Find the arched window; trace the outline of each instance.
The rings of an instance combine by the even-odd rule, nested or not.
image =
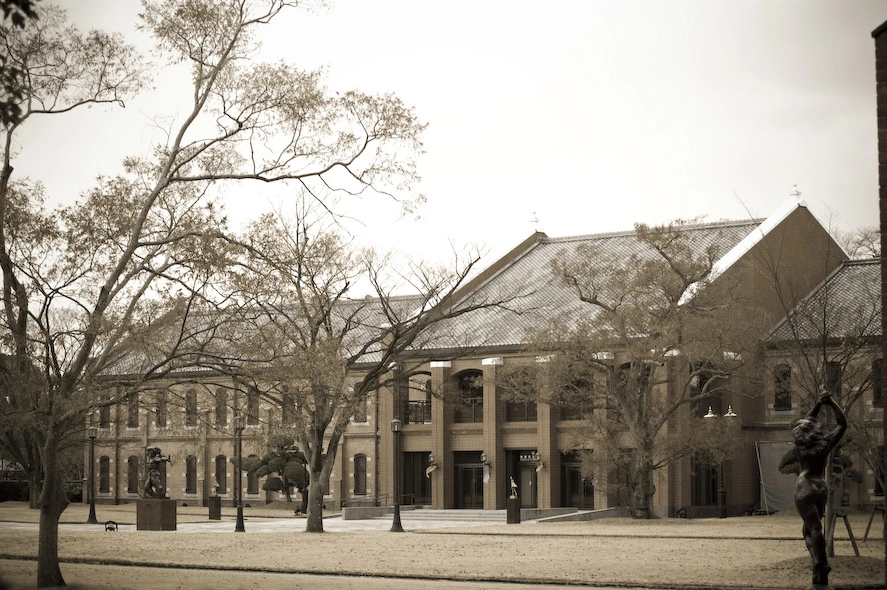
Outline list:
[[[406,410],[402,414],[405,418],[404,423],[422,423],[429,424],[432,420],[432,382],[430,374],[422,372],[410,375],[407,381],[408,391],[407,400],[405,400]]]
[[[774,410],[781,411],[792,410],[792,397],[791,393],[792,385],[792,371],[790,366],[786,364],[779,364],[774,369],[774,389],[775,395],[774,406]]]
[[[259,478],[256,474],[256,471],[252,471],[247,473],[247,494],[259,494]],[[249,459],[258,459],[257,455],[249,455]]]
[[[456,382],[459,394],[456,404],[454,418],[455,423],[483,423],[483,387],[481,383],[483,372],[476,370],[468,370],[456,375]]]
[[[222,495],[227,493],[227,458],[223,455],[218,455],[215,459],[215,474],[216,484],[218,487],[218,494]]]
[[[186,487],[185,492],[193,494],[197,492],[197,458],[190,454],[186,459]]]
[[[110,459],[106,456],[102,456],[99,460],[99,493],[106,493],[110,492]]]
[[[138,493],[140,485],[139,471],[140,463],[140,459],[138,456],[132,455],[127,458],[127,492],[132,493]]]
[[[363,423],[367,422],[368,412],[368,401],[366,395],[365,395],[360,399],[356,401],[354,413],[352,417],[352,421],[358,423]]]
[[[367,495],[367,459],[365,455],[361,454],[354,455],[354,495]]]

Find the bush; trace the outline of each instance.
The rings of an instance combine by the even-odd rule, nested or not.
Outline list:
[[[28,486],[27,482],[21,481],[0,481],[0,502],[7,501],[28,501]]]

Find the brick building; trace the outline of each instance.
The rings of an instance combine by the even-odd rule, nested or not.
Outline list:
[[[575,295],[551,275],[550,262],[557,253],[585,244],[611,253],[632,252],[641,247],[634,231],[552,239],[540,232],[530,236],[466,287],[477,294],[501,285],[533,284],[533,294],[521,300],[521,314],[493,308],[461,317],[447,329],[478,336],[461,350],[422,350],[419,364],[401,379],[410,387],[384,388],[353,417],[337,452],[337,466],[331,475],[327,499],[331,504],[390,503],[397,488],[406,502],[437,508],[504,508],[514,480],[523,508],[604,508],[621,504],[613,473],[583,471],[581,450],[573,448],[569,432],[578,417],[545,403],[515,403],[504,400],[496,385],[496,372],[516,364],[538,361],[526,353],[526,330],[560,312],[582,313]],[[201,504],[217,488],[222,499],[234,499],[232,415],[245,416],[244,455],[263,455],[269,435],[280,425],[283,410],[250,393],[228,393],[223,378],[208,372],[196,372],[192,378],[219,388],[210,395],[181,385],[154,384],[137,399],[104,409],[93,418],[99,429],[96,452],[97,502],[122,502],[136,500],[141,490],[139,471],[146,445],[157,445],[173,459],[165,474],[169,496],[182,503]],[[767,219],[694,225],[686,228],[699,248],[715,243],[720,253],[714,280],[742,286],[749,302],[748,310],[775,326],[785,317],[785,293],[793,293],[792,305],[811,292],[842,265],[847,256],[800,200],[793,198]],[[714,515],[714,488],[723,481],[729,513],[736,514],[760,501],[755,442],[775,429],[786,435],[788,414],[774,409],[772,388],[759,395],[726,394],[707,401],[722,414],[730,406],[738,416],[741,441],[733,458],[716,467],[701,468],[688,458],[656,472],[654,506],[658,513],[672,515],[683,507],[692,515]],[[278,498],[278,493],[262,492],[260,480],[243,475],[244,502],[256,504]],[[599,439],[583,450],[603,453],[620,441]],[[400,453],[395,458],[392,422],[397,417],[402,423]],[[395,488],[393,461],[399,461],[401,480]],[[678,371],[683,360],[675,357],[667,369]],[[448,390],[450,397],[431,393]]]

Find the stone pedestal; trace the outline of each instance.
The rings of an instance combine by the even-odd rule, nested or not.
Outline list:
[[[516,497],[509,497],[506,502],[506,514],[507,524],[521,524],[521,514],[520,499]]]
[[[141,499],[137,500],[137,530],[171,531],[175,531],[177,521],[175,500],[167,499],[155,499]]]
[[[209,520],[221,520],[221,498],[217,496],[212,496],[207,499],[207,501],[209,512]]]

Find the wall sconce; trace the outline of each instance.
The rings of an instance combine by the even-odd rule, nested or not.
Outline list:
[[[435,460],[433,453],[429,453],[428,457],[429,465],[426,469],[425,473],[426,477],[430,479],[430,475],[438,466]]]
[[[533,460],[536,464],[536,472],[538,473],[545,467],[542,458],[541,454],[537,451],[533,455]]]
[[[489,482],[491,475],[491,468],[485,452],[481,452],[480,459],[483,466],[483,483],[486,484]]]

